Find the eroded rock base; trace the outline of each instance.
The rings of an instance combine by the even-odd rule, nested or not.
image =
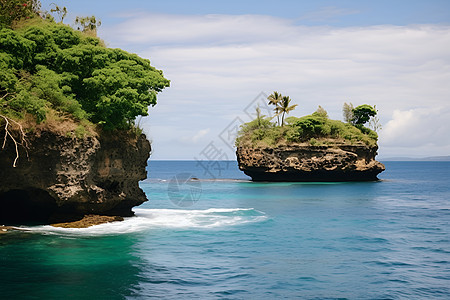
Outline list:
[[[378,180],[377,175],[385,169],[384,165],[374,159],[378,151],[376,146],[371,147],[364,145],[344,145],[318,146],[303,145],[289,146],[282,146],[271,148],[253,148],[239,147],[236,153],[240,169],[247,175],[251,177],[253,181],[285,182],[330,182],[353,181],[371,181]]]
[[[306,172],[296,171],[292,171],[269,173],[262,171],[248,169],[243,172],[247,175],[251,177],[253,181],[283,182],[335,182],[358,181],[374,181],[378,180],[377,176],[379,172],[366,171],[358,172],[346,172],[328,171]]]

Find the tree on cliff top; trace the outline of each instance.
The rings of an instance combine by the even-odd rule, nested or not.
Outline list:
[[[285,114],[287,114],[296,108],[297,104],[291,105],[290,104],[291,100],[289,96],[283,96],[281,102],[279,106],[279,114],[283,115],[282,116],[281,120],[281,124],[282,128],[284,126],[284,122]]]
[[[72,116],[76,119],[87,119],[108,129],[125,129],[130,127],[138,115],[148,116],[148,107],[156,105],[156,94],[169,86],[169,80],[164,78],[162,72],[151,66],[150,61],[122,50],[103,47],[99,39],[74,30],[67,25],[41,20],[38,25],[28,26],[15,30],[4,28],[0,30],[0,113],[14,117],[28,113],[35,116],[37,122],[43,122],[50,109]]]
[[[277,117],[277,124],[280,125],[279,110],[279,106],[282,99],[282,95],[276,91],[275,91],[270,95],[268,96],[268,100],[269,100],[268,104],[270,105],[274,105],[275,106],[274,110]]]
[[[378,138],[377,133],[361,124],[346,123],[336,120],[329,119],[328,115],[325,109],[320,106],[313,114],[298,118],[293,116],[286,118],[285,126],[277,126],[268,119],[261,119],[265,122],[263,127],[260,116],[250,122],[242,124],[235,143],[237,147],[245,146],[250,147],[272,147],[280,145],[287,145],[301,143],[308,143],[311,145],[328,145],[346,143],[352,144],[357,143],[362,143],[371,146],[375,146]],[[357,116],[363,115],[360,119],[365,120],[366,105],[362,105],[356,112]],[[371,116],[372,112],[368,110]]]
[[[274,111],[278,121],[277,124],[280,125],[280,115],[281,117],[281,127],[285,126],[284,125],[284,122],[285,114],[289,114],[292,110],[294,110],[297,105],[298,104],[292,105],[290,105],[291,100],[289,96],[281,96],[283,95],[275,91],[270,95],[268,96],[268,100],[269,100],[268,104],[270,105],[274,105],[275,106]]]
[[[97,28],[101,26],[101,21],[96,19],[96,16],[84,17],[77,16],[75,20],[75,24],[77,25],[77,29],[86,33],[92,32],[96,36]]]
[[[353,116],[353,110],[354,108],[352,103],[346,103],[346,101],[343,105],[343,117],[345,122],[350,123],[352,122]]]
[[[356,125],[363,125],[369,121],[371,117],[377,116],[377,112],[375,108],[367,104],[363,104],[358,106],[352,110],[352,115],[353,115],[352,119],[352,123]]]

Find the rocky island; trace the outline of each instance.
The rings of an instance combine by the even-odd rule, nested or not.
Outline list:
[[[147,200],[137,182],[146,178],[146,165],[152,148],[142,131],[135,126],[134,120],[138,115],[147,116],[148,107],[155,105],[157,93],[169,86],[169,82],[160,71],[151,66],[149,61],[119,49],[107,48],[97,36],[95,19],[82,23],[78,31],[42,15],[25,5],[16,19],[2,20],[0,33],[0,225],[23,224],[44,224],[80,221],[76,226],[86,226],[101,222],[116,220],[133,214],[131,209]],[[58,226],[70,226],[65,223]]]
[[[271,148],[254,148],[240,147],[236,150],[240,169],[254,181],[370,181],[377,180],[377,175],[385,169],[382,163],[375,160],[375,157],[377,148],[364,145],[337,144],[335,145],[324,145],[320,146],[304,145],[299,145],[279,146]]]
[[[256,119],[243,125],[236,141],[236,152],[239,168],[254,181],[289,181],[294,182],[329,181],[370,181],[377,180],[377,175],[385,169],[384,165],[374,159],[378,149],[376,132],[362,125],[376,115],[376,110],[368,105],[363,105],[356,108],[344,106],[347,117],[347,122],[343,122],[329,119],[326,111],[321,107],[311,115],[300,118],[292,117],[284,119],[284,114],[296,107],[290,104],[290,99],[282,96],[275,92],[269,98],[269,104],[277,105],[276,110],[281,118],[278,125],[260,114],[258,109]]]

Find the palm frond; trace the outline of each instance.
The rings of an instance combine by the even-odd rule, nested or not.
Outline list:
[[[275,91],[270,95],[268,97],[269,103],[267,104],[272,105],[273,105],[277,106],[281,100],[282,99],[282,95],[279,93]]]

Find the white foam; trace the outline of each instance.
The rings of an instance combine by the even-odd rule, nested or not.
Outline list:
[[[48,234],[73,235],[85,235],[89,236],[96,235],[112,235],[139,232],[155,228],[194,229],[225,228],[250,223],[261,222],[267,220],[267,216],[263,213],[252,208],[212,208],[204,210],[161,209],[141,209],[139,208],[135,210],[136,215],[121,222],[107,223],[86,228],[58,228],[47,225],[43,226],[23,227],[19,228],[23,230]]]

